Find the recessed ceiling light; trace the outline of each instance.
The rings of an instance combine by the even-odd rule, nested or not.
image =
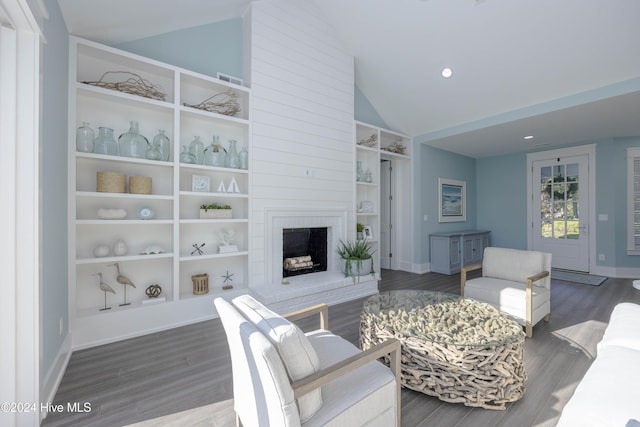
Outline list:
[[[527,135],[526,137],[525,135],[523,139],[526,140],[530,140],[534,139],[534,136],[532,135]]]
[[[451,68],[445,67],[441,72],[442,77],[446,78],[450,78],[452,76],[453,72]]]

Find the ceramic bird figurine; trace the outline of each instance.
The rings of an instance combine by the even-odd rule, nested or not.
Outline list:
[[[131,286],[134,288],[136,288],[135,284],[127,277],[120,273],[119,263],[115,262],[117,263],[109,264],[109,266],[113,266],[115,267],[117,272],[116,275],[116,281],[124,286],[124,302],[119,306],[124,306],[129,305],[131,304],[127,302],[126,297],[126,292],[127,286]]]
[[[101,271],[97,273],[93,274],[94,275],[99,277],[99,286],[102,291],[104,291],[104,308],[101,308],[100,311],[103,311],[111,309],[111,307],[107,307],[106,302],[106,293],[109,292],[113,293],[115,295],[116,293],[110,285],[105,282],[104,282]]]

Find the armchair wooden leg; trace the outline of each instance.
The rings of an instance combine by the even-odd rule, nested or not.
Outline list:
[[[526,321],[526,325],[525,330],[527,339],[532,337],[532,326],[530,321]]]
[[[243,427],[242,424],[242,423],[237,413],[236,414],[236,427]]]
[[[550,320],[550,313],[548,314],[545,316],[544,316],[543,320],[547,322],[551,321]]]

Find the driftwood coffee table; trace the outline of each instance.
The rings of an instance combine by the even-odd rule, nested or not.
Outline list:
[[[438,398],[444,401],[489,409],[505,409],[505,403],[519,400],[525,392],[524,340],[525,336],[521,326],[488,304],[450,294],[428,291],[405,290],[384,292],[369,298],[365,301],[360,324],[360,344],[363,350],[389,338],[397,338],[402,344],[401,372],[403,386]]]

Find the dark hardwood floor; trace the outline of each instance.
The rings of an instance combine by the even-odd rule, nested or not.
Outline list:
[[[43,426],[119,426],[137,423],[142,426],[234,426],[231,366],[225,334],[219,319],[208,321],[76,352],[72,356],[53,403],[90,402],[91,412],[50,414],[43,422]],[[525,364],[528,376],[526,394],[520,401],[508,405],[505,411],[486,410],[441,402],[437,399],[406,389],[402,389],[402,425],[414,427],[485,426],[554,426],[562,409],[595,356],[597,343],[601,338],[613,307],[619,302],[628,301],[640,303],[640,292],[632,288],[630,279],[609,279],[598,287],[556,280],[552,281],[552,310],[550,323],[542,322],[535,326],[533,338],[525,340]],[[459,275],[448,276],[434,273],[418,274],[383,270],[380,290],[403,289],[424,289],[459,293]],[[357,344],[360,312],[363,298],[329,307],[330,330]],[[304,330],[317,326],[316,321],[299,324]]]

